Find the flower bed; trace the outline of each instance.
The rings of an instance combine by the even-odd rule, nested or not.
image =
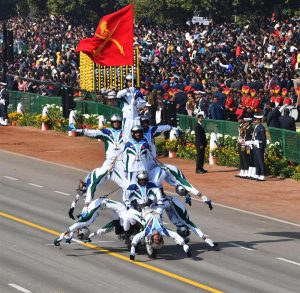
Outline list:
[[[300,165],[287,161],[285,157],[283,157],[281,148],[279,142],[273,143],[268,143],[265,153],[265,162],[268,175],[279,176],[283,178],[292,178],[300,182]],[[239,157],[237,149],[237,137],[233,136],[218,134],[217,137],[217,144],[218,146],[210,150],[209,146],[210,134],[206,134],[208,143],[205,154],[205,160],[207,163],[210,152],[215,157],[217,157],[217,164],[221,166],[239,167]],[[177,142],[167,140],[166,143],[161,139],[157,145],[158,153],[164,153],[172,147],[177,146],[177,156],[178,158],[195,160],[197,155],[196,148],[194,144],[195,139],[195,135],[194,131],[187,131],[181,133],[180,137]]]

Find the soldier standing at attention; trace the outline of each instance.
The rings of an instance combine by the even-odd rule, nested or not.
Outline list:
[[[262,124],[263,114],[258,114],[254,115],[254,122],[255,126],[253,134],[253,143],[254,159],[256,171],[256,180],[259,181],[265,181],[266,179],[266,170],[264,160],[264,154],[266,146],[266,133],[265,128]]]

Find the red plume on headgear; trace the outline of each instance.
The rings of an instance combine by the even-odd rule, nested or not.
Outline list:
[[[282,95],[285,96],[286,96],[288,92],[287,88],[283,88],[282,91]]]

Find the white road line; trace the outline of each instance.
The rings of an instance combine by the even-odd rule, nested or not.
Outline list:
[[[300,263],[295,262],[290,260],[278,257],[276,259],[284,261],[288,263],[289,263],[300,266]]]
[[[14,288],[19,291],[26,293],[30,293],[32,292],[18,285],[13,283],[9,283],[8,286],[10,286]]]
[[[42,188],[43,186],[32,183],[28,183],[28,185],[30,185],[36,187]]]
[[[233,246],[241,248],[249,251],[253,251],[254,249],[243,246],[235,243],[230,243],[232,242],[228,243],[231,244]]]
[[[293,226],[300,227],[300,224],[293,223],[288,221],[286,221],[256,213],[236,208],[220,204],[213,202],[213,205],[219,206],[225,208],[237,211],[251,215],[259,217],[278,222],[291,225]],[[0,152],[8,153],[15,156],[25,157],[26,158],[54,165],[66,168],[71,169],[82,172],[87,173],[90,171],[74,167],[59,163],[57,163],[41,159],[26,155],[4,150],[0,150]],[[170,194],[177,195],[177,194],[168,190],[167,190]],[[202,202],[200,199],[193,197],[194,200]]]
[[[19,180],[19,179],[12,177],[7,176],[3,176],[4,178],[16,181]]]
[[[69,195],[71,194],[59,191],[55,191],[53,192],[65,195]]]

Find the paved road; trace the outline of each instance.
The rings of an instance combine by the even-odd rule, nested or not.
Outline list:
[[[193,257],[189,260],[177,245],[168,240],[160,252],[158,259],[152,261],[143,255],[138,255],[135,263],[128,261],[128,252],[112,233],[95,240],[100,241],[85,246],[77,243],[63,244],[60,249],[52,245],[54,238],[72,223],[67,214],[78,180],[86,174],[82,171],[17,155],[0,152],[0,292],[150,292],[154,291],[159,292],[235,292],[239,293],[268,292],[277,293],[299,292],[300,260],[300,237],[299,226],[284,223],[218,206],[211,211],[202,203],[193,200],[193,206],[189,209],[191,218],[213,239],[219,242],[219,251],[209,250],[208,246],[193,235],[191,245]],[[96,226],[108,222],[112,215],[106,210]],[[107,192],[115,186],[107,183],[101,192]],[[114,194],[113,199],[120,199],[120,194]]]

